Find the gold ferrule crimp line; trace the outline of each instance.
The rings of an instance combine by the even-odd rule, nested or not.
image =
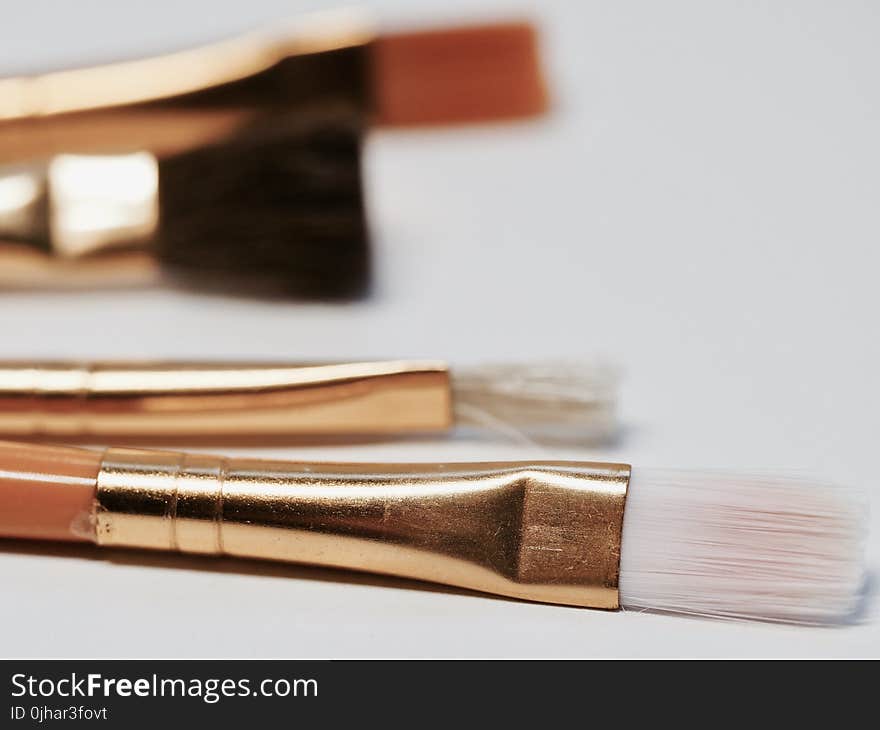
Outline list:
[[[226,470],[226,460],[218,457],[172,452],[109,449],[104,456],[98,478],[98,496],[95,520],[98,543],[103,544],[207,554],[223,554],[222,532],[223,488]]]
[[[608,609],[619,608],[618,583],[622,525],[630,468],[622,464],[566,462],[496,462],[465,464],[332,464],[267,461],[112,448],[106,452],[99,476],[94,520],[99,545],[247,557],[372,572],[427,581],[526,600]]]

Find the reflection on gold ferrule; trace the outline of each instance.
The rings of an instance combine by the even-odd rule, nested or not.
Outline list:
[[[0,78],[0,163],[26,162],[63,153],[92,154],[147,150],[160,158],[224,139],[261,113],[325,99],[324,86],[357,104],[368,101],[362,98],[365,55],[361,52],[376,34],[361,13],[348,10],[305,15],[273,32],[257,33],[167,55],[32,76]]]
[[[359,435],[444,431],[452,426],[452,406],[447,365],[436,361],[393,361],[308,365],[188,363],[3,363],[0,367],[0,433],[60,437],[94,437],[109,440],[126,437],[149,437],[159,439],[224,437],[224,441],[254,436]]]
[[[64,260],[76,260],[121,247],[129,248],[148,243],[159,227],[159,163],[152,154],[143,151],[119,154],[89,155],[62,154],[54,156],[49,162],[0,168],[0,241],[29,242]]]
[[[337,50],[365,44],[375,35],[364,15],[355,10],[345,9],[301,16],[292,23],[272,32],[256,33],[166,55],[87,68],[73,69],[38,75],[0,79],[0,121],[40,118],[145,103],[190,95],[208,89],[245,81],[268,71],[288,57]]]
[[[621,530],[630,469],[626,465],[567,462],[443,464],[322,464],[233,459],[168,452],[113,449],[106,452],[99,475],[95,520],[98,544],[287,561],[373,572],[422,580],[527,600],[609,609],[617,609]]]

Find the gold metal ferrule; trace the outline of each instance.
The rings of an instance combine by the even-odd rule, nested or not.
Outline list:
[[[366,47],[375,34],[363,15],[355,11],[333,11],[303,16],[277,31],[256,33],[168,55],[30,76],[0,78],[0,285],[4,288],[149,284],[156,282],[158,267],[143,250],[158,229],[160,209],[160,164],[170,156],[225,143],[247,133],[259,120],[327,104],[331,100],[358,114],[368,114],[371,102],[367,88]]]
[[[127,437],[151,438],[158,441],[179,439],[231,441],[255,436],[358,435],[442,431],[452,426],[452,406],[448,367],[435,361],[398,360],[394,361],[309,365],[185,363],[0,363],[0,434],[71,438],[93,437],[106,441]]]
[[[159,226],[159,166],[155,155],[145,151],[118,154],[96,155],[59,154],[48,161],[0,168],[0,239],[9,238],[20,241],[45,239],[51,249],[51,254],[67,261],[86,259],[95,253],[122,247],[133,247],[149,242]],[[0,247],[0,262],[8,261],[10,252],[8,245]]]
[[[393,575],[532,601],[609,609],[619,608],[618,583],[622,524],[630,471],[628,465],[568,462],[441,464],[325,464],[219,458],[214,456],[121,449],[107,450],[99,473],[94,521],[100,546],[143,548],[285,561]]]
[[[313,100],[324,84],[332,91],[343,91],[354,103],[363,103],[363,61],[360,51],[376,34],[362,12],[344,9],[302,16],[269,32],[260,32],[162,56],[36,75],[0,78],[0,162],[21,162],[62,153],[94,154],[124,150],[151,150],[160,156],[203,145],[228,135],[258,112]],[[330,54],[340,56],[328,66],[301,66],[300,60]]]

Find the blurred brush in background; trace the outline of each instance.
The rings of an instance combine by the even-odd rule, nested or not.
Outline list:
[[[221,289],[313,298],[361,297],[369,289],[369,239],[361,173],[362,135],[372,126],[451,124],[534,116],[547,110],[547,96],[539,66],[534,28],[519,22],[378,35],[356,16],[335,13],[303,19],[283,33],[254,35],[162,57],[0,81],[0,287],[130,285],[155,281],[160,271]]]

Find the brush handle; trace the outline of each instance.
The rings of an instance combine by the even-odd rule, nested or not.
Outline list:
[[[447,464],[321,464],[233,459],[178,453],[112,449],[105,454],[98,479],[95,521],[98,544],[267,559],[358,570],[419,579],[528,600],[611,609],[617,608],[620,543],[629,467],[624,465],[567,462]]]
[[[441,362],[399,360],[395,361],[308,365],[187,363],[0,363],[0,434],[73,438],[93,437],[107,442],[122,438],[147,438],[157,441],[181,439],[238,441],[258,436],[355,435],[442,431],[452,426],[451,399],[448,368]]]

